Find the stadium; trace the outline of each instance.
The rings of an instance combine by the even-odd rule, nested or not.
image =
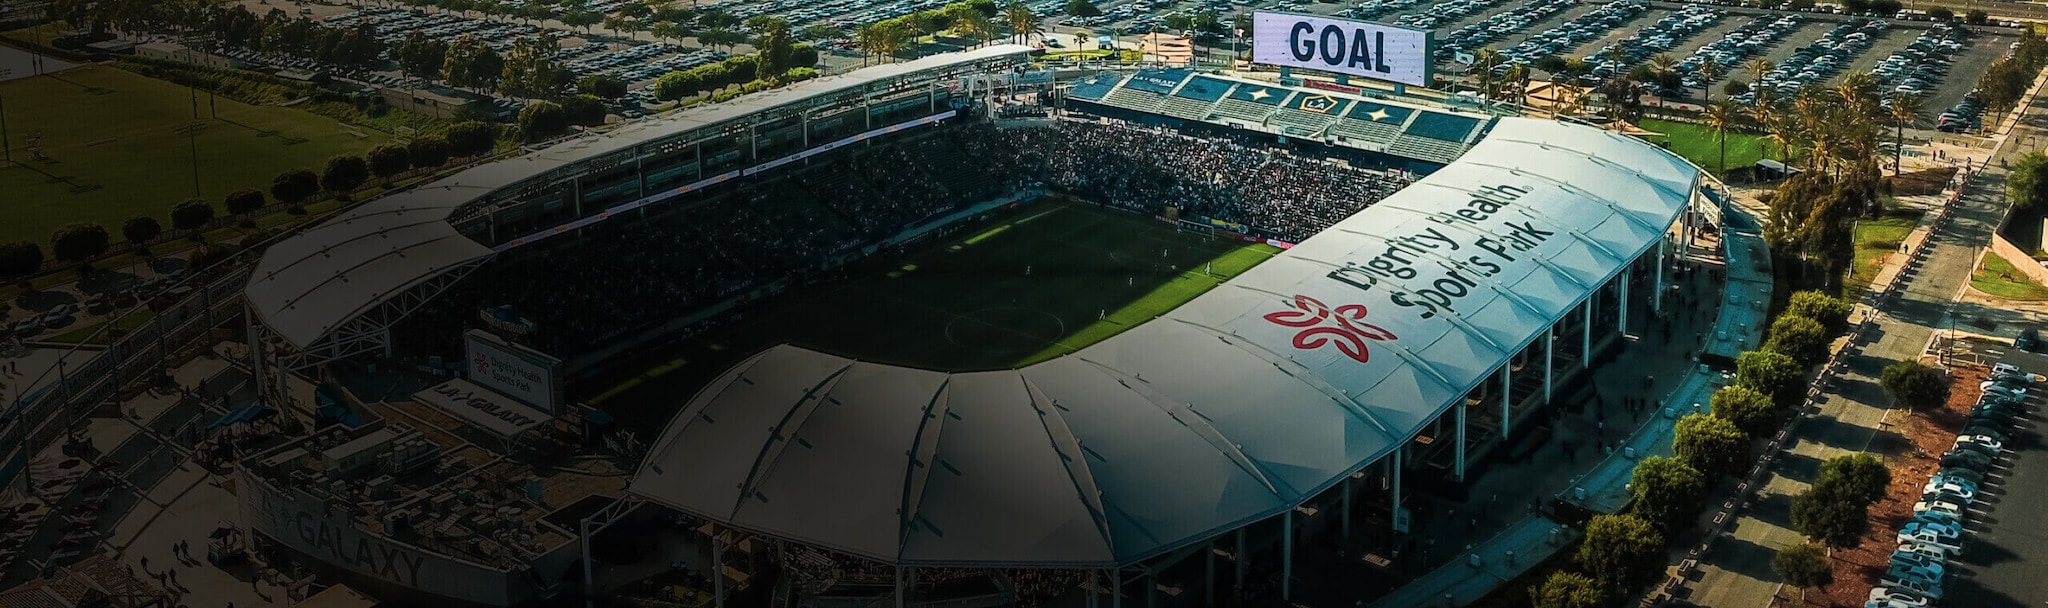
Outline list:
[[[513,453],[549,420],[626,429],[616,447],[639,462],[605,507],[579,502],[532,514],[553,544],[487,560],[459,555],[400,579],[322,548],[320,539],[250,521],[258,535],[361,578],[468,604],[518,605],[589,580],[592,523],[649,517],[702,525],[722,603],[730,563],[776,558],[783,590],[818,606],[934,602],[1030,603],[1074,593],[1141,598],[1291,597],[1297,546],[1362,529],[1375,545],[1393,547],[1409,525],[1405,488],[1420,479],[1463,480],[1468,464],[1506,447],[1524,424],[1664,306],[1670,260],[1689,232],[1720,220],[1695,166],[1650,144],[1583,124],[1456,110],[1328,81],[1273,82],[1168,68],[1073,74],[1032,71],[1030,47],[1000,45],[859,70],[579,136],[366,203],[268,248],[244,290],[263,394],[316,429],[346,416],[344,403],[299,394],[294,375],[347,384],[361,401],[421,401],[467,421]],[[320,500],[276,490],[245,495],[244,514]],[[386,541],[446,556],[460,551],[384,536]],[[363,376],[407,376],[361,391]],[[376,505],[356,517],[392,526]]]

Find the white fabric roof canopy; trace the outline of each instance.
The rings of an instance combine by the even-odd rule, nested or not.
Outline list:
[[[275,245],[260,260],[245,294],[267,327],[300,348],[310,346],[335,329],[386,300],[454,268],[488,257],[492,250],[459,233],[446,220],[459,207],[497,190],[563,167],[704,127],[905,76],[1029,53],[1031,48],[1020,45],[994,45],[984,48],[862,68],[843,75],[819,78],[717,104],[708,104],[551,145],[534,153],[475,166],[429,185],[371,201]]]
[[[1129,563],[1185,546],[1296,506],[1412,437],[1516,352],[1649,248],[1690,202],[1698,169],[1653,145],[1589,127],[1509,117],[1459,160],[1162,317],[1072,354],[1021,369],[953,374],[861,362],[792,346],[771,347],[725,373],[692,398],[653,445],[630,491],[686,512],[849,553],[902,564],[1095,567]]]

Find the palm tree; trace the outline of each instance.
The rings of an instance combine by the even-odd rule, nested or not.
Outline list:
[[[1666,53],[1659,53],[1649,58],[1646,63],[1654,73],[1661,77],[1662,76],[1673,71],[1679,62],[1679,61],[1672,56]]]
[[[1476,52],[1473,67],[1477,80],[1477,87],[1481,96],[1488,99],[1492,98],[1495,92],[1495,77],[1494,70],[1500,62],[1501,54],[1496,50],[1490,47],[1485,47]]]
[[[1004,8],[1004,15],[1013,37],[1020,43],[1028,43],[1031,35],[1044,33],[1038,18],[1027,5],[1020,1],[1013,1]]]
[[[1754,91],[1755,95],[1750,111],[1751,117],[1777,145],[1779,155],[1784,156],[1790,138],[1778,127],[1782,115],[1779,111],[1777,97],[1774,91],[1768,88],[1759,88]]]
[[[1713,85],[1724,73],[1722,66],[1712,59],[1707,59],[1698,66],[1697,70],[1703,81],[1703,94],[1702,99],[1711,100],[1713,96]]]
[[[1709,104],[1704,116],[1707,125],[1716,132],[1719,149],[1718,169],[1723,172],[1727,171],[1725,151],[1727,132],[1740,118],[1741,112],[1737,105],[1730,99],[1724,98]]]
[[[1769,59],[1762,57],[1758,57],[1748,61],[1743,64],[1744,68],[1750,73],[1752,83],[1759,83],[1775,66]]]
[[[1501,87],[1512,93],[1517,106],[1526,105],[1530,68],[1525,64],[1518,64],[1509,67],[1503,74],[1501,80]]]
[[[1922,108],[1922,102],[1918,96],[1903,93],[1893,94],[1890,100],[1890,114],[1896,126],[1894,148],[1894,159],[1895,175],[1899,175],[1903,171],[1902,156],[1903,128],[1917,121]]]
[[[1577,115],[1583,108],[1584,88],[1569,80],[1560,81],[1552,80],[1553,102],[1552,117],[1554,118],[1560,115]]]
[[[856,31],[854,39],[855,45],[863,50],[863,67],[867,65],[869,58],[875,56],[883,45],[882,39],[885,34],[884,27],[874,23],[869,23],[862,26]]]
[[[1871,100],[1877,85],[1874,76],[1867,72],[1856,72],[1846,76],[1835,86],[1835,93],[1840,97],[1847,109],[1859,114]]]

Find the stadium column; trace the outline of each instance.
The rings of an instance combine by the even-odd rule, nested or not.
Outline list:
[[[1215,602],[1214,592],[1215,588],[1214,582],[1215,572],[1215,555],[1216,549],[1215,540],[1212,536],[1209,542],[1205,554],[1204,597],[1205,606],[1213,606]]]
[[[894,599],[896,608],[904,608],[905,604],[904,570],[901,565],[897,565],[894,569]],[[714,573],[715,577],[719,573]]]
[[[1504,442],[1511,433],[1511,377],[1512,353],[1509,361],[1503,362],[1501,367],[1500,382],[1501,399],[1500,403],[1501,431],[1501,437]]]
[[[1340,519],[1341,523],[1340,528],[1342,537],[1349,538],[1351,531],[1351,509],[1352,491],[1351,487],[1352,477],[1348,475],[1341,480]]]
[[[1293,518],[1294,508],[1289,508],[1283,515],[1282,582],[1282,591],[1281,596],[1283,601],[1291,600],[1291,585],[1293,556],[1294,534]]]
[[[1248,554],[1246,540],[1246,527],[1240,526],[1236,531],[1236,540],[1234,554],[1234,591],[1242,594],[1247,568]]]
[[[713,568],[711,573],[714,583],[714,599],[716,608],[724,608],[724,582],[722,553],[723,549],[718,533],[720,531],[714,528],[712,538],[712,552]],[[899,603],[901,595],[899,592]]]
[[[1599,290],[1595,289],[1582,304],[1582,334],[1580,360],[1582,368],[1591,369],[1591,359],[1590,346],[1593,323],[1593,314]]]
[[[1123,584],[1123,569],[1121,565],[1113,567],[1112,582],[1111,604],[1112,608],[1122,608],[1122,601],[1124,593]],[[899,592],[899,603],[898,608],[903,608],[900,599],[901,595]]]
[[[1625,338],[1628,318],[1629,288],[1633,273],[1631,265],[1629,270],[1625,271],[1620,278],[1618,287],[1619,291],[1617,303],[1618,316],[1617,329],[1618,333]]]
[[[1549,403],[1553,395],[1554,371],[1554,348],[1556,327],[1554,324],[1546,328],[1544,336],[1545,350],[1545,361],[1543,382],[1544,398],[1545,404]]]
[[[1464,481],[1466,462],[1466,409],[1470,406],[1461,398],[1455,407],[1456,417],[1454,474],[1457,481]]]
[[[1654,281],[1655,290],[1652,297],[1653,312],[1658,316],[1662,317],[1662,301],[1664,297],[1663,289],[1666,260],[1669,248],[1668,232],[1659,235],[1654,256],[1656,265],[1655,282]]]

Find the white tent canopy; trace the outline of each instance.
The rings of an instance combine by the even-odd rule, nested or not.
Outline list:
[[[1030,46],[994,45],[983,48],[858,69],[843,75],[819,78],[717,104],[708,104],[554,144],[537,152],[473,167],[427,186],[390,195],[357,207],[270,248],[259,262],[245,294],[265,325],[300,349],[308,347],[349,321],[413,287],[460,266],[489,257],[491,249],[462,235],[447,220],[461,206],[498,190],[562,168],[710,126],[899,78],[1030,53]]]
[[[1387,454],[1438,417],[1516,352],[1654,245],[1693,197],[1698,169],[1650,144],[1588,127],[1509,117],[1459,160],[1164,316],[1067,356],[1015,370],[951,374],[867,363],[791,346],[772,347],[728,371],[692,398],[653,445],[630,490],[672,508],[753,530],[898,564],[1101,567],[1155,556],[1286,511]]]

